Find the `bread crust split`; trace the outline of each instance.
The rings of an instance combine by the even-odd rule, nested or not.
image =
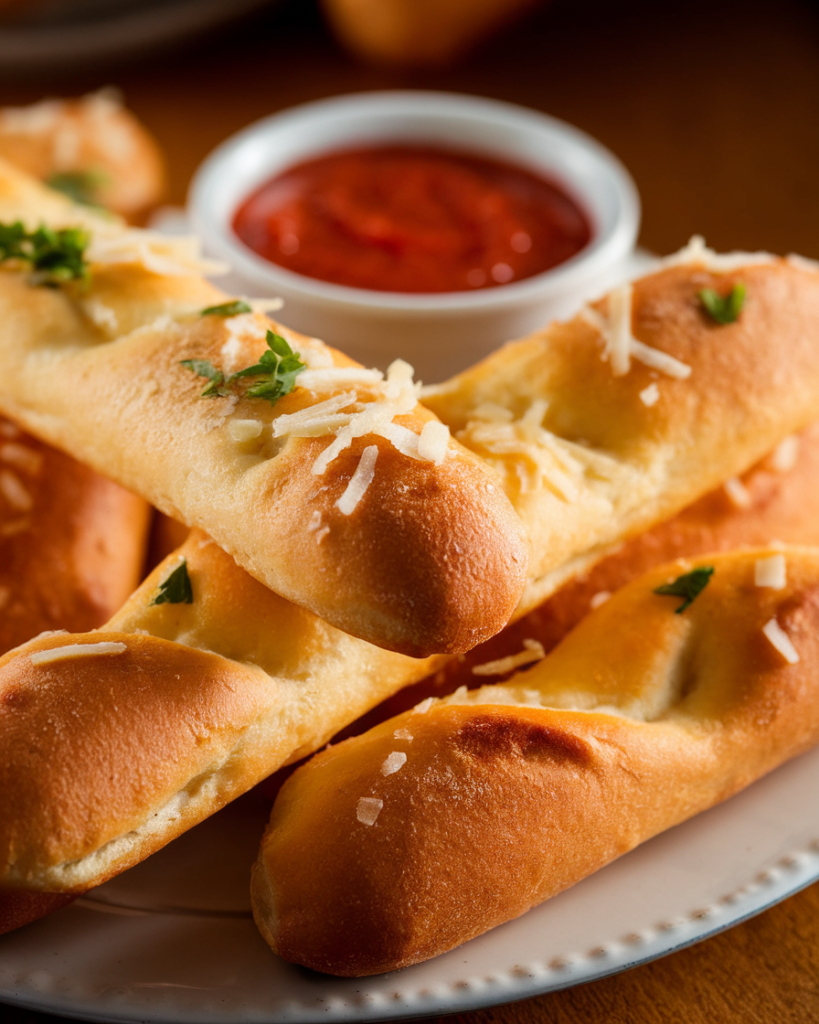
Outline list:
[[[771,549],[710,556],[663,566],[634,581],[584,620],[543,662],[508,681],[411,711],[319,754],[295,773],[280,792],[253,874],[252,891],[256,921],[275,953],[312,969],[344,976],[366,975],[407,966],[446,951],[549,898],[654,835],[723,800],[819,740],[819,550],[792,548],[784,550],[788,578],[782,590],[755,585],[755,566]],[[674,614],[681,599],[654,594],[655,588],[702,564],[716,568],[710,583],[682,614]],[[790,665],[763,630],[774,619],[798,651],[798,663]]]
[[[84,226],[91,232],[92,275],[87,287],[34,288],[23,269],[0,269],[0,407],[38,435],[141,494],[165,513],[206,530],[253,575],[274,590],[360,638],[415,656],[464,651],[500,629],[514,610],[524,585],[528,550],[520,523],[493,472],[478,458],[452,440],[424,454],[418,438],[435,417],[419,404],[411,381],[399,373],[384,381],[316,340],[299,336],[253,312],[237,316],[201,315],[228,298],[183,264],[188,255],[173,240],[159,240],[90,215],[7,166],[0,167],[0,220]],[[206,380],[182,364],[184,360],[206,360],[227,374],[257,363],[265,350],[268,327],[286,336],[308,366],[292,392],[275,403],[240,395],[202,399]],[[372,479],[351,510],[339,507],[367,448],[377,449]],[[348,444],[319,467],[342,427],[361,412],[377,421]],[[286,416],[303,416],[335,399],[340,403],[315,425],[282,429]],[[258,427],[256,436],[236,436],[234,427],[248,422]]]

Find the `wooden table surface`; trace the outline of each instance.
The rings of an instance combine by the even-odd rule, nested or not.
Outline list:
[[[658,252],[672,251],[699,232],[716,248],[765,249],[819,256],[819,12],[805,0],[744,1],[558,0],[502,32],[455,67],[419,72],[367,67],[341,51],[324,27],[312,0],[290,0],[179,49],[107,67],[0,77],[0,104],[31,102],[45,95],[72,94],[112,83],[123,88],[128,103],[161,140],[171,168],[170,202],[182,204],[192,171],[214,145],[252,120],[297,103],[344,92],[389,88],[436,88],[488,96],[523,104],[573,122],[607,144],[629,167],[643,196],[642,244]],[[715,1024],[792,1024],[819,1020],[819,886],[813,886],[756,918],[700,944],[631,971],[578,988],[448,1019],[469,1024],[532,1024],[539,1022],[598,1024]],[[0,1018],[10,1024],[45,1024],[57,1017],[0,1006]]]

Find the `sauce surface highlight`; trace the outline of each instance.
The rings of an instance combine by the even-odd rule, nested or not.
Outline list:
[[[583,211],[556,185],[523,168],[479,156],[428,146],[392,145],[333,152],[291,167],[252,193],[237,210],[232,227],[247,246],[266,259],[289,270],[324,281],[366,289],[412,293],[438,293],[476,290],[521,280],[550,269],[579,252],[591,239],[590,225]]]

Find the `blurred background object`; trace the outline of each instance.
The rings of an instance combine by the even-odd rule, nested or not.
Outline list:
[[[80,203],[103,207],[121,215],[132,223],[140,223],[164,197],[166,178],[164,159],[156,141],[123,105],[117,90],[103,89],[78,99],[46,99],[28,106],[0,108],[0,156]]]
[[[323,5],[331,24],[342,41],[355,53],[368,60],[410,66],[444,64],[463,55],[468,49],[495,29],[544,0],[323,0]]]
[[[82,62],[106,60],[137,52],[150,54],[156,47],[170,45],[199,35],[256,8],[267,5],[276,0],[0,0],[0,71],[29,72],[34,69],[48,69],[57,66],[74,66]]]

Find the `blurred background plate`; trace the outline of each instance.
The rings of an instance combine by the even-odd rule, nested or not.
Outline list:
[[[30,72],[38,69],[79,65],[92,61],[137,53],[175,42],[216,27],[258,8],[271,5],[277,0],[0,0],[0,67],[5,72],[16,70]]]

